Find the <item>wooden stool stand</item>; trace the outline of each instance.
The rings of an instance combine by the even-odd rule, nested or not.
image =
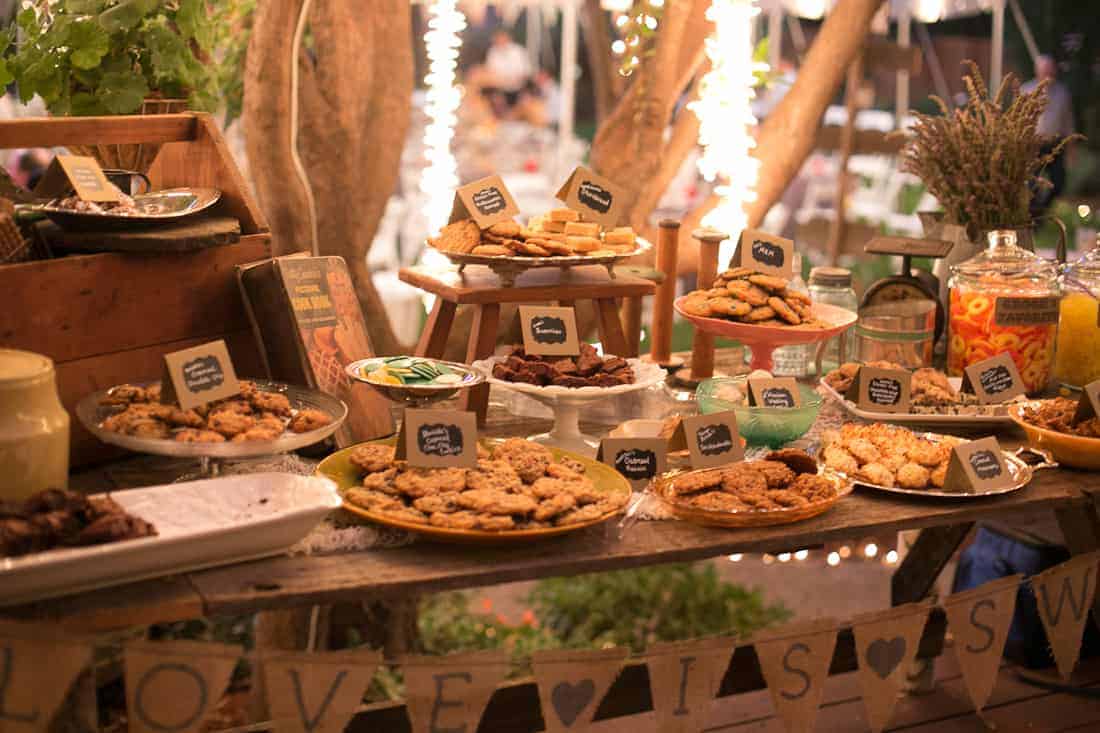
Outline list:
[[[563,306],[573,306],[576,301],[593,300],[597,315],[599,334],[605,353],[628,357],[638,356],[636,342],[627,340],[618,312],[617,298],[639,298],[654,293],[655,284],[648,280],[622,275],[612,278],[603,266],[593,265],[567,269],[541,268],[523,272],[510,287],[504,287],[497,275],[485,268],[471,267],[460,273],[454,270],[421,267],[403,268],[399,274],[401,280],[434,295],[437,299],[417,345],[416,355],[441,359],[459,305],[474,305],[478,310],[467,347],[466,362],[470,363],[493,355],[500,324],[500,310],[503,303],[528,304],[555,302]],[[465,391],[464,408],[476,412],[479,425],[484,424],[490,385],[485,384]]]

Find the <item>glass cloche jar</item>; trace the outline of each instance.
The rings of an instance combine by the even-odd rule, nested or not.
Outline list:
[[[988,233],[988,247],[977,255],[951,268],[949,310],[948,375],[961,376],[966,366],[1003,353],[1011,354],[1029,395],[1041,392],[1049,382],[1053,365],[1060,304],[1059,272],[1056,264],[1018,246],[1015,230],[994,230]]]
[[[1100,238],[1098,246],[1086,253],[1078,260],[1063,267],[1062,280],[1063,297],[1061,302],[1058,341],[1054,370],[1055,379],[1064,386],[1079,388],[1100,378]]]

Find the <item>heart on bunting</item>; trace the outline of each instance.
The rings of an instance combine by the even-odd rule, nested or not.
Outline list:
[[[866,655],[868,663],[872,669],[880,678],[885,679],[893,672],[905,657],[906,643],[903,637],[898,636],[889,640],[879,639],[871,643],[868,647]]]
[[[551,694],[552,703],[559,718],[565,726],[571,726],[594,698],[596,690],[595,683],[590,679],[585,679],[575,684],[564,681],[554,687]]]

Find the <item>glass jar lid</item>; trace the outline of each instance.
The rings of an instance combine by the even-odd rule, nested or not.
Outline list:
[[[1015,230],[993,230],[988,233],[988,247],[973,257],[951,268],[953,274],[959,273],[972,277],[994,276],[1003,279],[1014,279],[1021,278],[1054,281],[1058,273],[1057,265],[1017,245],[1017,236]]]
[[[838,267],[819,266],[811,269],[809,277],[810,284],[823,287],[844,288],[852,287],[852,275],[850,271],[846,269]]]
[[[1074,262],[1066,264],[1063,268],[1064,277],[1067,285],[1072,286],[1083,286],[1092,292],[1093,296],[1100,298],[1100,235],[1097,239],[1097,246],[1087,252]]]

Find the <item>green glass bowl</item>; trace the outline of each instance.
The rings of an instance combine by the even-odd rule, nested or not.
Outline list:
[[[702,415],[731,410],[735,413],[740,433],[750,446],[766,446],[774,449],[799,438],[805,434],[813,424],[823,401],[822,396],[809,386],[799,384],[802,406],[797,408],[758,407],[735,403],[718,398],[716,394],[723,385],[732,384],[747,395],[747,377],[709,378],[700,383],[696,391],[696,398]]]

